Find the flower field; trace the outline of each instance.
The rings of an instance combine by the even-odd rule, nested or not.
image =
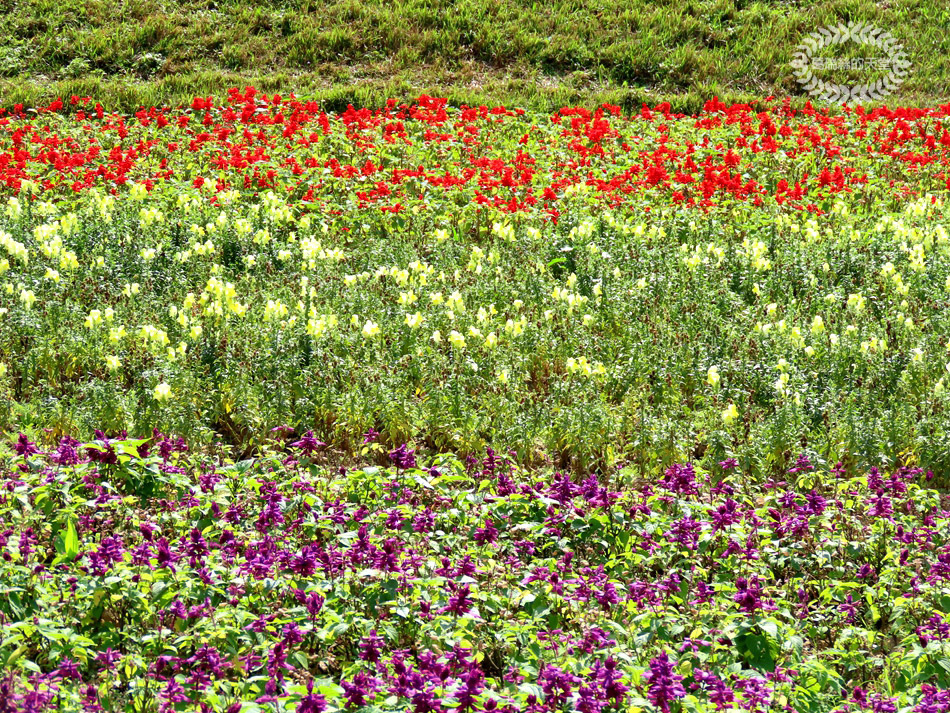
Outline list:
[[[337,470],[318,464],[322,444],[311,435],[281,443],[282,430],[263,458],[226,464],[191,455],[182,439],[111,440],[101,435],[86,447],[68,437],[47,454],[21,436],[0,503],[3,545],[0,655],[9,673],[0,682],[0,696],[9,710],[396,711],[897,711],[928,713],[950,709],[950,573],[946,497],[928,487],[930,475],[915,467],[859,473],[841,465],[822,471],[801,456],[785,478],[756,485],[729,460],[709,472],[677,464],[649,484],[623,469],[607,477],[524,471],[489,449],[483,459],[438,457],[423,462],[404,446],[387,454],[370,431],[364,440],[367,459],[379,456],[390,465]]]
[[[156,427],[197,444],[220,441],[249,454],[274,426],[310,427],[341,457],[355,454],[362,433],[374,427],[391,446],[414,441],[429,452],[483,453],[486,446],[516,450],[519,460],[588,470],[635,462],[644,474],[687,459],[708,465],[734,456],[753,475],[781,474],[801,451],[823,464],[893,465],[896,457],[940,472],[950,467],[950,434],[947,429],[950,268],[946,202],[949,141],[945,109],[825,112],[711,103],[700,117],[670,115],[662,106],[631,117],[612,107],[536,116],[501,108],[449,108],[440,100],[328,116],[315,104],[257,94],[249,88],[219,105],[202,98],[179,110],[148,109],[124,119],[77,97],[34,112],[19,110],[1,119],[0,176],[5,193],[0,220],[0,332],[2,421],[19,430],[49,429],[48,441],[97,429],[143,436]]]
[[[928,109],[819,109],[772,101],[730,106],[711,99],[699,115],[674,114],[665,103],[630,115],[611,105],[543,114],[502,107],[452,107],[442,98],[327,114],[316,102],[246,90],[122,116],[80,96],[0,114],[0,426],[8,435],[0,449],[0,710],[401,711],[950,711],[950,555],[945,492],[950,472],[950,105]]]

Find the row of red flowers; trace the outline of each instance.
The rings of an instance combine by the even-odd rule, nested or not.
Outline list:
[[[221,104],[209,96],[177,108],[142,108],[131,117],[109,112],[85,96],[27,111],[19,105],[0,114],[0,183],[15,194],[30,180],[44,193],[65,195],[97,186],[114,194],[131,182],[143,182],[149,190],[165,181],[185,181],[213,196],[224,189],[283,192],[291,203],[324,207],[346,201],[398,212],[432,194],[462,196],[462,201],[510,212],[541,211],[556,219],[568,187],[583,185],[608,206],[631,204],[645,192],[659,192],[671,201],[707,209],[727,201],[788,205],[820,213],[823,200],[838,193],[863,190],[872,179],[897,198],[916,194],[917,186],[949,187],[950,132],[946,126],[950,105],[926,109],[841,109],[792,108],[788,101],[730,105],[711,99],[697,117],[673,113],[667,103],[626,116],[617,106],[605,105],[593,110],[568,106],[546,117],[502,107],[449,107],[446,100],[424,96],[411,105],[391,101],[377,110],[352,108],[335,115],[322,110],[318,102],[247,90],[232,90]]]

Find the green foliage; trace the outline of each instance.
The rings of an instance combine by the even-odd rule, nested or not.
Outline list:
[[[807,33],[843,22],[866,22],[891,32],[905,47],[914,66],[900,93],[887,101],[908,104],[945,100],[948,87],[947,8],[939,3],[911,0],[888,4],[848,0],[819,3],[725,0],[601,2],[593,9],[563,0],[542,3],[523,0],[457,0],[444,8],[416,0],[385,2],[284,0],[272,3],[139,0],[135,2],[62,0],[8,3],[9,8],[0,14],[0,31],[6,39],[0,59],[0,75],[11,79],[0,86],[0,104],[35,104],[56,96],[91,95],[112,106],[133,110],[142,104],[177,103],[251,83],[265,90],[317,95],[329,105],[378,106],[391,97],[406,99],[424,91],[470,104],[520,104],[547,111],[569,103],[612,103],[635,109],[669,99],[678,110],[694,111],[713,93],[727,100],[746,101],[756,96],[801,94],[788,62]]]
[[[946,514],[918,468],[901,468],[889,474],[817,469],[802,460],[781,487],[755,485],[747,474],[727,467],[705,472],[679,465],[648,486],[630,469],[576,481],[549,470],[522,470],[494,454],[463,464],[450,455],[402,468],[366,465],[343,471],[324,465],[325,448],[304,456],[301,444],[270,439],[260,458],[236,462],[189,454],[182,443],[157,434],[149,440],[64,443],[52,454],[3,455],[0,553],[0,662],[8,695],[35,691],[34,703],[77,712],[91,693],[106,711],[153,711],[177,691],[177,711],[211,700],[219,709],[274,710],[299,703],[311,683],[331,710],[348,708],[343,691],[361,676],[379,676],[363,710],[403,711],[425,675],[440,683],[435,699],[449,703],[459,694],[458,668],[430,669],[431,661],[453,660],[478,669],[484,686],[474,700],[478,711],[491,699],[523,710],[532,695],[550,711],[574,709],[581,694],[602,685],[603,664],[612,661],[627,693],[613,704],[656,711],[646,673],[668,653],[676,657],[673,673],[690,692],[674,701],[681,711],[713,712],[724,699],[761,711],[785,705],[817,713],[835,710],[859,687],[874,699],[910,707],[929,694],[923,685],[950,686],[950,642],[947,635]],[[400,457],[371,442],[360,447],[363,462],[396,460]],[[570,674],[566,700],[559,701],[546,676],[554,671]],[[926,521],[927,541],[912,553],[898,538],[918,529]],[[410,684],[394,672],[416,666],[423,677]],[[159,470],[160,482],[145,498],[139,485]],[[882,499],[894,504],[893,520],[879,517]],[[908,585],[909,572],[929,573]]]

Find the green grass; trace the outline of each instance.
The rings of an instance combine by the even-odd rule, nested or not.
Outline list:
[[[768,95],[805,97],[788,64],[803,37],[821,27],[852,21],[867,22],[890,32],[904,45],[913,66],[900,92],[888,99],[890,104],[929,104],[946,101],[950,84],[950,41],[943,29],[950,21],[950,8],[924,0],[827,0],[823,2],[719,0],[605,0],[590,6],[569,0],[456,0],[437,7],[423,1],[281,0],[263,6],[244,0],[127,0],[0,0],[0,104],[34,104],[62,94],[90,95],[114,108],[132,109],[142,104],[185,102],[197,94],[220,94],[229,87],[253,84],[266,90],[315,95],[333,104],[377,105],[387,97],[410,97],[424,91],[448,96],[456,102],[507,103],[545,110],[568,103],[612,102],[628,107],[668,100],[678,109],[692,111],[713,94],[732,101]],[[851,44],[856,55],[869,54],[868,49]]]

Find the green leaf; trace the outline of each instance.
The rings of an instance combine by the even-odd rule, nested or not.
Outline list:
[[[762,671],[773,671],[775,667],[775,645],[767,636],[744,633],[737,636],[736,641],[736,647],[745,662],[749,667]]]
[[[74,519],[70,517],[67,524],[67,527],[63,542],[64,548],[63,554],[68,561],[74,560],[79,553],[79,541]]]
[[[777,624],[774,620],[768,619],[759,620],[759,626],[763,632],[777,641],[778,639],[778,629]]]

